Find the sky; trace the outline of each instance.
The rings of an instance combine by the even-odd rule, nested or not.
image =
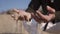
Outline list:
[[[0,0],[0,11],[7,10],[14,8],[21,9],[26,9],[27,8],[29,3],[30,3],[31,0]]]

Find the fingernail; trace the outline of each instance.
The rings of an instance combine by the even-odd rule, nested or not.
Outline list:
[[[48,5],[47,7],[49,7]]]
[[[40,11],[35,11],[38,12]]]
[[[39,11],[35,11],[38,13],[39,13]]]

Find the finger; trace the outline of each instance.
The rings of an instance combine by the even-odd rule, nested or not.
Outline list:
[[[24,16],[19,16],[18,19],[21,20],[25,20]]]
[[[32,17],[38,22],[40,22],[40,19],[36,16],[34,15],[36,14],[32,14]]]
[[[13,11],[19,14],[19,10],[15,9],[13,9]]]
[[[47,6],[47,10],[52,13],[55,13],[55,9],[54,9],[49,6]]]
[[[36,13],[36,17],[40,23],[41,19],[42,20],[40,16],[37,14]]]
[[[43,15],[40,11],[36,11],[37,15],[40,17]]]
[[[12,18],[16,18],[14,16],[16,15],[11,15]]]
[[[24,17],[26,21],[30,21],[30,18],[28,16],[24,16]]]
[[[15,17],[15,15],[11,15],[11,17],[15,20],[16,20]]]
[[[27,16],[24,16],[24,18],[27,22],[28,21],[27,18]]]

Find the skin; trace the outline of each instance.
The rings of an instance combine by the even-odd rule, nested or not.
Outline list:
[[[30,18],[31,20],[31,14],[27,12],[26,12],[23,10],[12,9],[12,14],[11,15],[14,19],[15,20],[25,20],[29,21]]]
[[[29,21],[29,19],[33,18],[38,22],[40,23],[40,20],[42,20],[46,22],[47,22],[55,18],[55,9],[54,9],[49,6],[47,6],[47,9],[49,13],[48,15],[44,15],[39,11],[41,10],[37,10],[35,15],[33,12],[29,13],[30,12],[24,12],[26,11],[22,10],[13,9],[14,13],[13,12],[12,16],[15,20],[19,20],[17,19],[21,20],[25,20]]]
[[[44,15],[39,11],[41,10],[37,10],[36,13],[38,16],[36,16],[32,13],[34,19],[38,22],[40,21],[40,19],[41,19],[46,22],[47,22],[55,18],[55,9],[54,9],[49,6],[47,6],[47,9],[49,13],[48,15]],[[39,17],[40,17],[40,18],[39,18]]]

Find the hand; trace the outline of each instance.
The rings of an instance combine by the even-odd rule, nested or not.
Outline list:
[[[22,10],[20,10],[19,12],[20,18],[21,16],[24,20],[28,21],[32,18],[30,13],[26,12]]]
[[[47,6],[47,10],[52,13],[55,13],[55,9],[49,6]]]
[[[36,22],[41,23],[42,19],[36,14],[38,13],[33,14],[35,13],[31,13],[33,19],[34,17],[35,21],[38,21]]]
[[[31,19],[31,14],[27,12],[26,12],[23,10],[21,10],[13,9],[14,12],[11,16],[16,20],[27,20]]]
[[[40,20],[42,20],[46,22],[50,21],[50,20],[55,18],[55,9],[49,6],[47,6],[47,9],[49,13],[48,15],[43,15],[40,10],[38,10],[36,11],[36,15],[32,13],[34,19],[38,22],[40,22]]]

